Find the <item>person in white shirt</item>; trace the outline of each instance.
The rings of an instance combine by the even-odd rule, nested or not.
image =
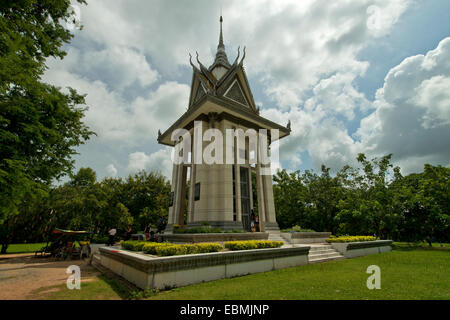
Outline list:
[[[114,246],[114,239],[117,232],[118,231],[114,228],[112,228],[108,231],[109,237],[109,241],[108,245],[112,246],[113,244]]]

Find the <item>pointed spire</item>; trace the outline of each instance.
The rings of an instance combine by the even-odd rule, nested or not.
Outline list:
[[[223,31],[222,27],[223,21],[222,14],[220,17],[220,33],[218,49],[221,48],[225,49],[223,42]]]
[[[229,68],[230,66],[225,50],[225,46],[223,40],[223,29],[222,27],[223,19],[221,14],[220,19],[220,30],[219,43],[217,49],[216,57],[211,69],[218,65],[221,65],[226,67]]]

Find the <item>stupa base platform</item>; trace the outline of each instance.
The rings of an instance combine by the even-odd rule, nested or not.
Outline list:
[[[173,243],[189,243],[212,242],[217,242],[222,243],[228,241],[233,241],[256,240],[267,240],[270,234],[263,232],[247,232],[245,233],[206,233],[184,234],[165,234],[161,235],[162,241],[167,241]]]

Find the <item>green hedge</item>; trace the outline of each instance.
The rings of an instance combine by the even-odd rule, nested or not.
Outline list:
[[[152,242],[148,242],[147,244],[146,242],[142,248],[142,251],[147,254],[157,255],[157,253],[156,249],[161,247],[174,245],[173,244],[166,242],[160,243]]]
[[[144,253],[161,256],[169,256],[176,255],[193,254],[213,252],[217,252],[223,250],[223,246],[217,243],[209,243],[187,244],[182,245],[178,244],[174,244],[165,242],[161,243],[152,242],[134,241],[122,241],[121,245],[123,249],[133,251],[143,251]]]
[[[372,241],[379,240],[375,237],[371,236],[344,236],[336,237],[332,236],[328,239],[325,240],[329,243],[335,243],[354,242]]]
[[[143,246],[148,243],[144,241],[121,241],[121,247],[126,250],[137,251],[143,251]]]
[[[217,243],[178,244],[174,244],[165,242],[161,243],[138,241],[122,241],[121,245],[123,249],[133,251],[143,251],[144,253],[161,256],[167,256],[204,253],[215,252],[222,251],[224,247]],[[247,241],[235,241],[225,242],[225,249],[226,248],[233,251],[238,250],[263,249],[266,248],[276,248],[281,247],[284,243],[280,241],[256,240],[251,240]]]
[[[281,247],[284,243],[280,241],[258,240],[250,240],[248,241],[232,241],[226,242],[224,243],[225,247],[226,248],[233,251],[240,250],[262,249],[267,248],[276,248]]]

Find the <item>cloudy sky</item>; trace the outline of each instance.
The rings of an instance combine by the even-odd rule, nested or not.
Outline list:
[[[78,149],[80,155],[76,157],[76,168],[91,166],[101,178],[107,176],[125,176],[140,169],[157,169],[167,176],[171,175],[170,149],[156,143],[158,129],[165,130],[187,110],[192,71],[188,57],[197,50],[204,65],[213,63],[218,41],[220,7],[224,18],[224,39],[229,60],[234,61],[238,46],[247,46],[245,67],[255,99],[261,107],[263,116],[284,125],[291,119],[293,133],[281,142],[280,153],[281,166],[289,170],[319,169],[322,163],[334,169],[353,163],[357,153],[363,152],[372,157],[393,153],[394,163],[401,166],[404,174],[421,171],[424,163],[450,165],[450,0],[285,0],[218,1],[204,0],[89,0],[87,6],[80,7],[81,30],[75,30],[74,40],[66,47],[68,54],[64,60],[49,60],[44,81],[63,87],[69,86],[87,95],[88,110],[85,121],[98,135]]]

